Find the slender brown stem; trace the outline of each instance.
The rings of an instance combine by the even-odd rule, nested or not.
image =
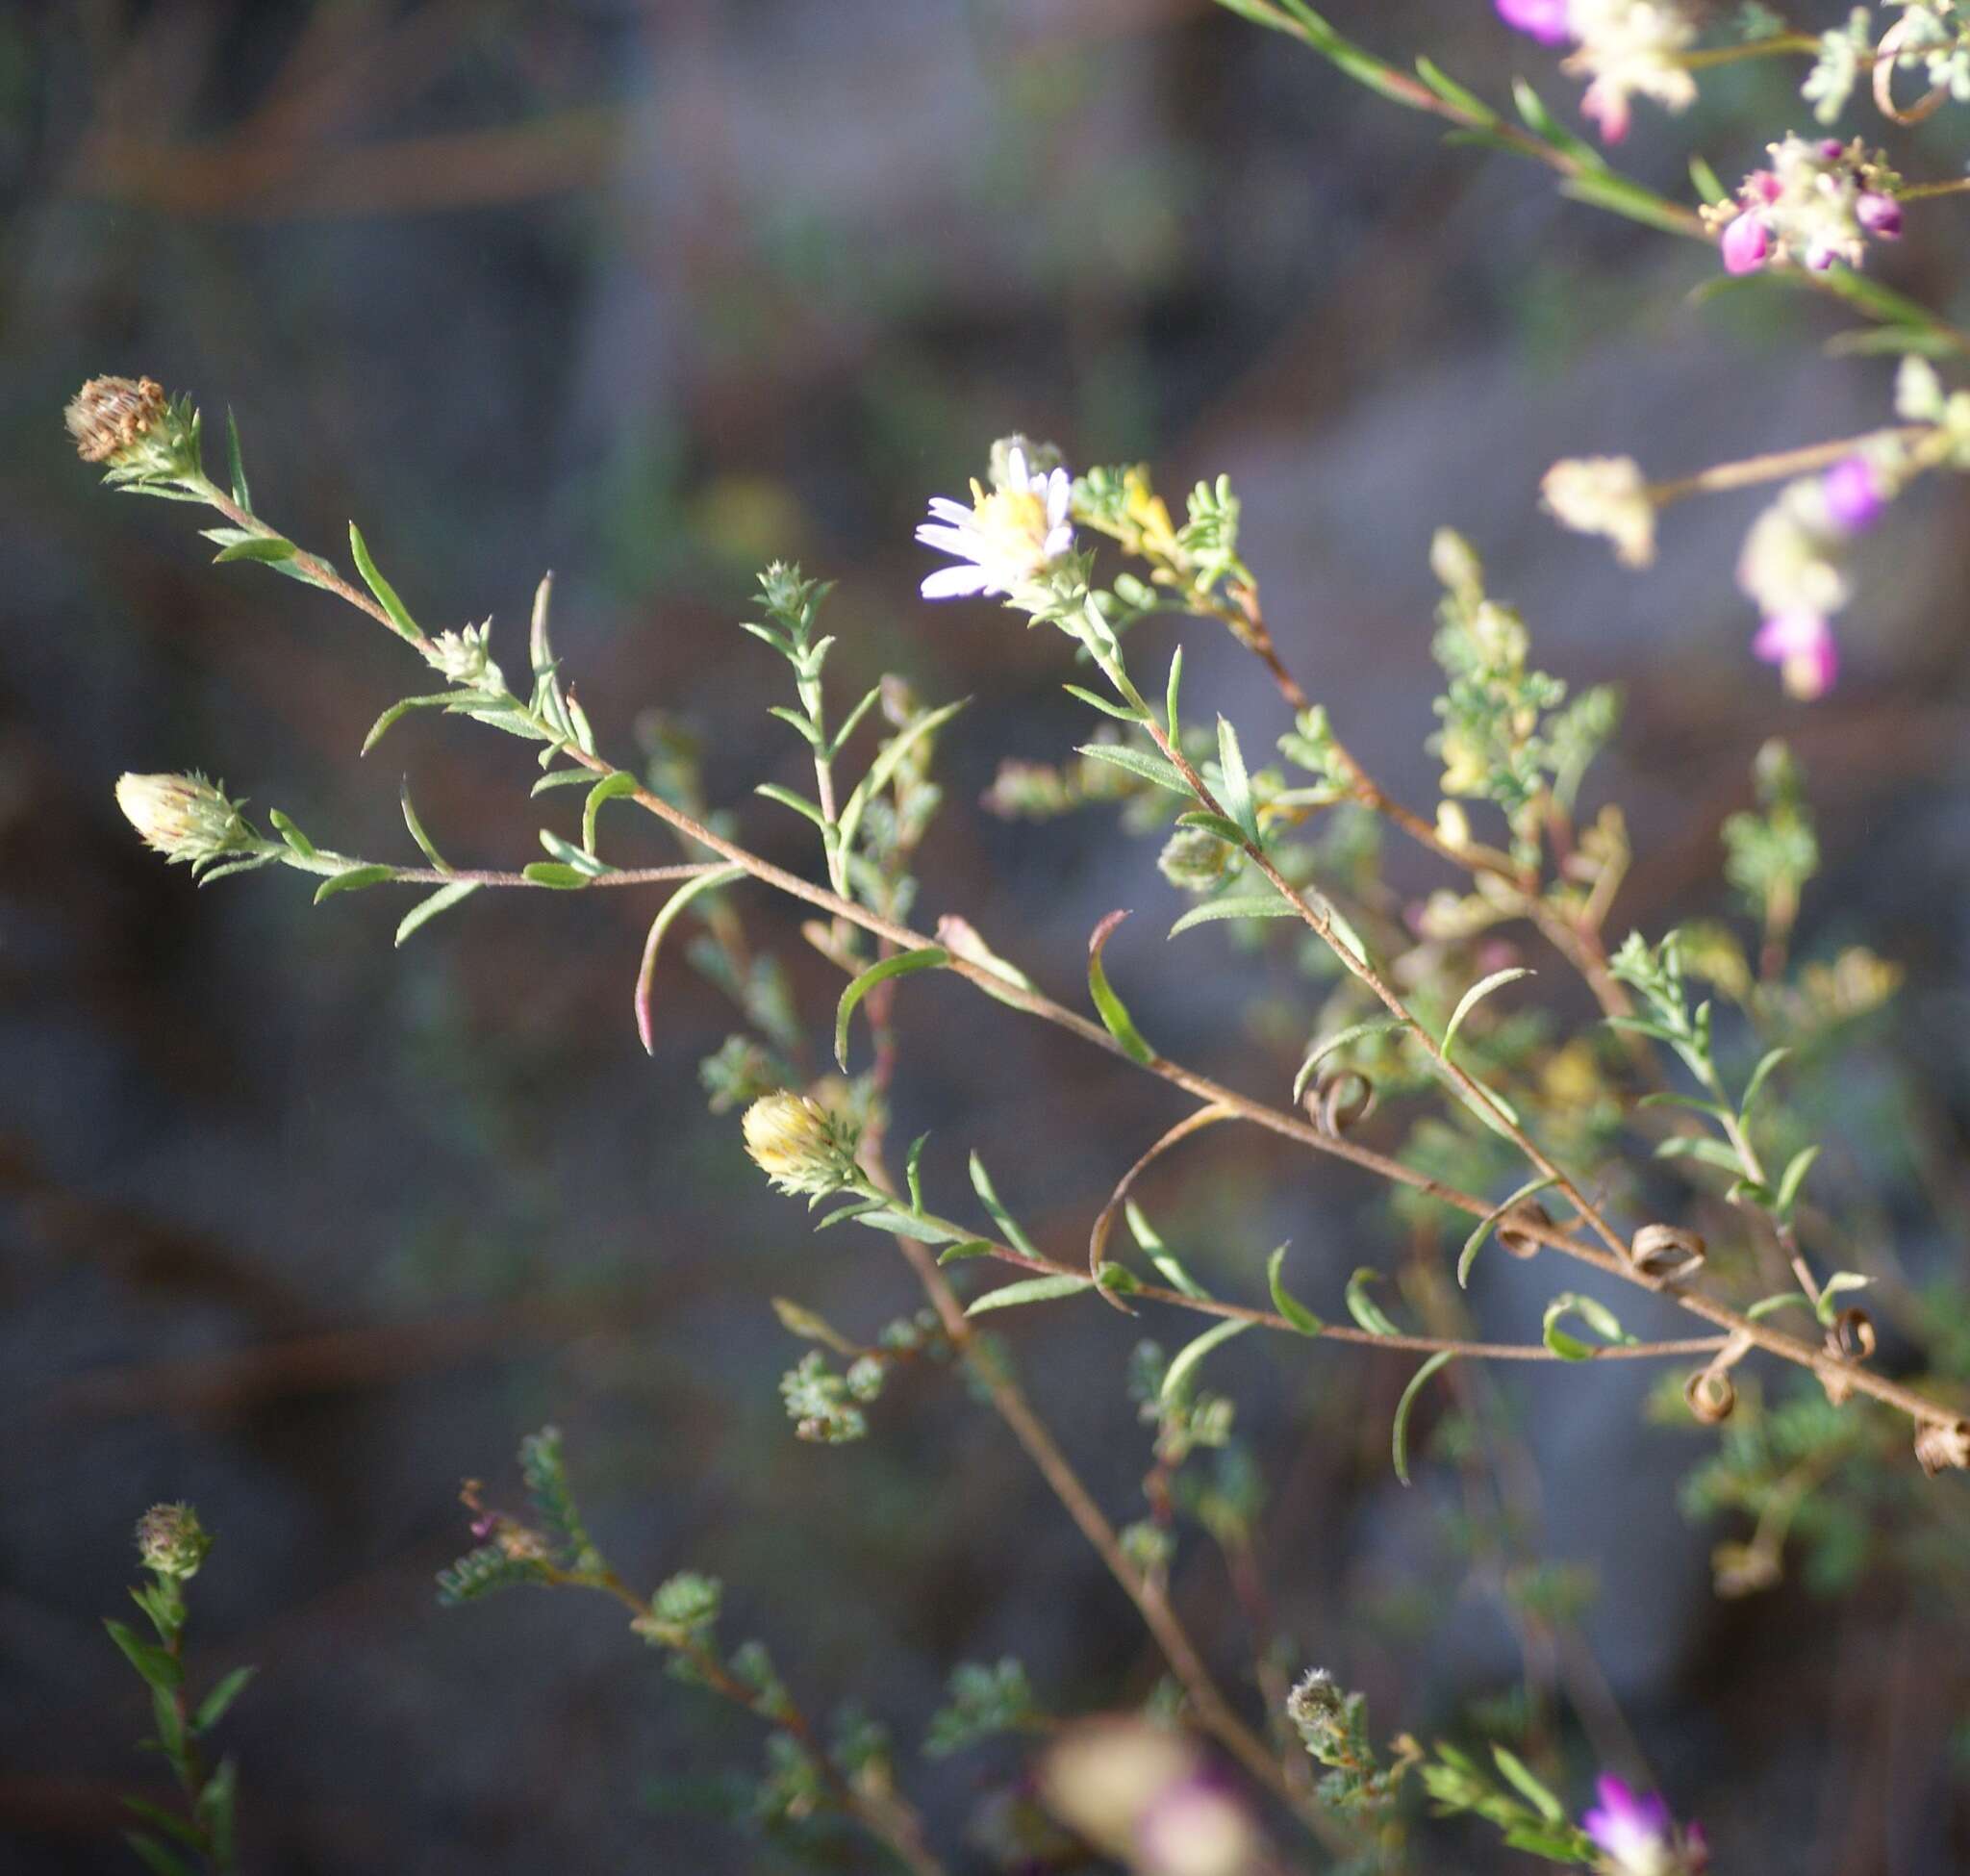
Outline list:
[[[1658,507],[1697,494],[1730,491],[1809,472],[1831,466],[1881,441],[1910,442],[1932,434],[1934,426],[1926,423],[1884,427],[1856,436],[1717,465],[1684,477],[1648,486],[1644,493]]]

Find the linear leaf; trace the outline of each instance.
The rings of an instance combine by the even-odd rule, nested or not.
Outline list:
[[[1821,1148],[1816,1144],[1802,1149],[1791,1159],[1781,1178],[1773,1208],[1780,1217],[1789,1219],[1805,1179],[1819,1155]]]
[[[626,772],[618,770],[605,776],[595,784],[585,799],[582,824],[584,850],[593,856],[596,849],[596,818],[602,804],[610,799],[633,794],[639,786],[635,777]]]
[[[1441,1044],[1441,1054],[1448,1056],[1465,1018],[1490,994],[1509,983],[1536,974],[1526,966],[1502,969],[1485,977],[1466,991],[1454,1009]]]
[[[1282,1271],[1287,1246],[1281,1245],[1271,1255],[1268,1262],[1269,1288],[1275,1308],[1299,1332],[1311,1336],[1318,1335],[1326,1326],[1323,1320],[1298,1301],[1284,1286]]]
[[[1092,1280],[1079,1275],[1060,1274],[1018,1281],[989,1292],[975,1300],[967,1307],[965,1314],[970,1317],[992,1310],[1052,1300],[1072,1295],[1093,1287]]]
[[[1028,1256],[1037,1257],[1039,1254],[1024,1230],[999,1199],[979,1155],[973,1151],[969,1159],[970,1175],[973,1188],[987,1211],[1009,1244]]]
[[[1218,719],[1218,748],[1225,806],[1229,817],[1255,847],[1258,843],[1258,831],[1249,773],[1235,729],[1227,719],[1221,714]]]
[[[1521,1202],[1557,1182],[1552,1177],[1540,1177],[1525,1183],[1481,1219],[1467,1238],[1455,1267],[1459,1287],[1468,1288],[1468,1279],[1477,1255],[1501,1219]]]
[[[920,740],[934,732],[968,705],[969,697],[935,708],[919,716],[882,746],[868,772],[852,791],[839,817],[840,840],[844,851],[852,850],[864,814],[872,799],[889,782],[903,759]]]
[[[1372,1267],[1359,1267],[1352,1273],[1346,1287],[1345,1300],[1350,1313],[1360,1328],[1374,1335],[1394,1335],[1400,1332],[1396,1325],[1367,1293],[1367,1284],[1382,1280],[1383,1274]]]
[[[652,1002],[654,978],[660,948],[670,925],[695,898],[743,877],[745,870],[736,865],[693,877],[671,895],[654,918],[644,942],[634,993],[634,1008],[637,1030],[647,1054],[654,1052]]]
[[[1092,744],[1078,747],[1077,753],[1120,769],[1135,777],[1192,799],[1192,791],[1179,773],[1163,758],[1118,745]]]
[[[317,904],[341,893],[363,890],[391,880],[394,875],[394,869],[386,865],[375,864],[356,867],[325,878],[315,894],[314,902]]]
[[[1171,1361],[1165,1375],[1160,1393],[1161,1400],[1167,1404],[1178,1398],[1181,1389],[1191,1374],[1213,1350],[1253,1326],[1249,1320],[1227,1319],[1203,1331],[1185,1346]]]
[[[415,842],[434,868],[441,873],[448,874],[454,871],[436,849],[414,807],[406,775],[400,783],[400,804],[405,824]]]
[[[1789,1047],[1779,1047],[1769,1051],[1759,1059],[1747,1081],[1738,1108],[1740,1119],[1748,1115],[1771,1075],[1793,1052]]]
[[[393,944],[399,948],[426,923],[478,891],[479,881],[456,881],[439,888],[412,908],[398,924]]]
[[[245,1665],[234,1669],[219,1681],[195,1710],[192,1726],[194,1732],[203,1736],[217,1725],[236,1699],[259,1671],[254,1665]]]
[[[1184,931],[1203,924],[1224,920],[1290,917],[1300,916],[1297,908],[1275,895],[1225,898],[1205,901],[1183,915],[1172,925],[1168,937],[1173,939]]]
[[[1293,1097],[1296,1103],[1300,1101],[1307,1081],[1324,1059],[1346,1045],[1368,1035],[1402,1029],[1407,1026],[1393,1017],[1367,1021],[1348,1027],[1317,1044],[1302,1063],[1294,1082]]]
[[[359,528],[352,520],[349,527],[351,552],[356,568],[378,603],[400,633],[411,640],[422,639],[423,634],[390,583],[377,570]]]
[[[1110,984],[1103,966],[1102,952],[1112,933],[1130,913],[1119,909],[1099,922],[1090,939],[1088,972],[1090,995],[1106,1028],[1126,1054],[1138,1063],[1147,1064],[1155,1059],[1155,1052],[1141,1034],[1124,1003]]]
[[[846,986],[838,1003],[835,1035],[835,1054],[839,1066],[846,1072],[849,1023],[855,1009],[872,988],[897,976],[928,968],[939,968],[948,963],[950,954],[943,947],[931,946],[898,953],[879,961],[860,974]]]
[[[1397,1406],[1392,1430],[1392,1457],[1394,1469],[1400,1482],[1406,1487],[1410,1483],[1407,1455],[1407,1424],[1414,1403],[1429,1379],[1455,1357],[1455,1351],[1444,1350],[1433,1354],[1422,1363],[1405,1387]]]

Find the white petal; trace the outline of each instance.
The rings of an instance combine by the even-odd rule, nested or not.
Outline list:
[[[975,559],[980,543],[975,534],[968,530],[923,523],[916,530],[915,539],[922,545],[966,559]]]
[[[954,522],[963,522],[972,520],[974,511],[970,504],[943,497],[932,497],[928,504],[929,513],[938,519]]]
[[[1056,468],[1047,481],[1047,511],[1049,526],[1057,528],[1067,516],[1072,495],[1072,480],[1064,468]]]
[[[922,597],[932,599],[977,595],[989,590],[988,575],[980,569],[973,566],[958,566],[939,570],[924,578],[920,589]]]
[[[1063,523],[1052,528],[1046,538],[1043,548],[1044,557],[1049,561],[1060,558],[1070,550],[1073,542],[1073,531],[1071,525]]]
[[[1007,478],[1009,486],[1014,490],[1023,492],[1028,488],[1029,482],[1026,459],[1023,448],[1016,445],[1009,450],[1007,458]]]

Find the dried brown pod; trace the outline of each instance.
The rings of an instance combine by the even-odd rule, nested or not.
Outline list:
[[[1945,1469],[1970,1469],[1970,1421],[1958,1420],[1952,1422],[1927,1422],[1918,1426],[1914,1440],[1914,1453],[1927,1475],[1933,1477]]]
[[[1521,1259],[1528,1259],[1537,1255],[1541,1247],[1540,1240],[1527,1227],[1549,1230],[1553,1227],[1552,1217],[1537,1201],[1526,1200],[1511,1207],[1500,1219],[1494,1229],[1494,1237],[1507,1253]]]
[[[105,376],[88,380],[64,410],[64,421],[83,460],[92,463],[108,461],[139,443],[168,412],[169,404],[163,387],[154,380]]]
[[[1877,1347],[1877,1335],[1870,1316],[1860,1307],[1848,1307],[1839,1312],[1826,1332],[1825,1345],[1828,1354],[1844,1362],[1860,1362],[1871,1358]]]
[[[1706,1261],[1706,1241],[1695,1231],[1655,1222],[1638,1229],[1629,1246],[1629,1260],[1636,1273],[1667,1285],[1690,1280]]]
[[[1374,1080],[1356,1069],[1342,1069],[1321,1076],[1304,1104],[1311,1120],[1324,1131],[1337,1138],[1373,1113],[1378,1100]]]
[[[1729,1417],[1736,1405],[1736,1392],[1728,1373],[1714,1365],[1694,1372],[1686,1380],[1683,1390],[1685,1400],[1694,1418],[1705,1425],[1715,1425]]]

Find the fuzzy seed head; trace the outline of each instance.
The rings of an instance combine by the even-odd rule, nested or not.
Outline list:
[[[150,378],[134,379],[106,375],[88,380],[65,408],[64,420],[83,461],[116,464],[139,445],[169,416],[169,402],[162,386]]]

